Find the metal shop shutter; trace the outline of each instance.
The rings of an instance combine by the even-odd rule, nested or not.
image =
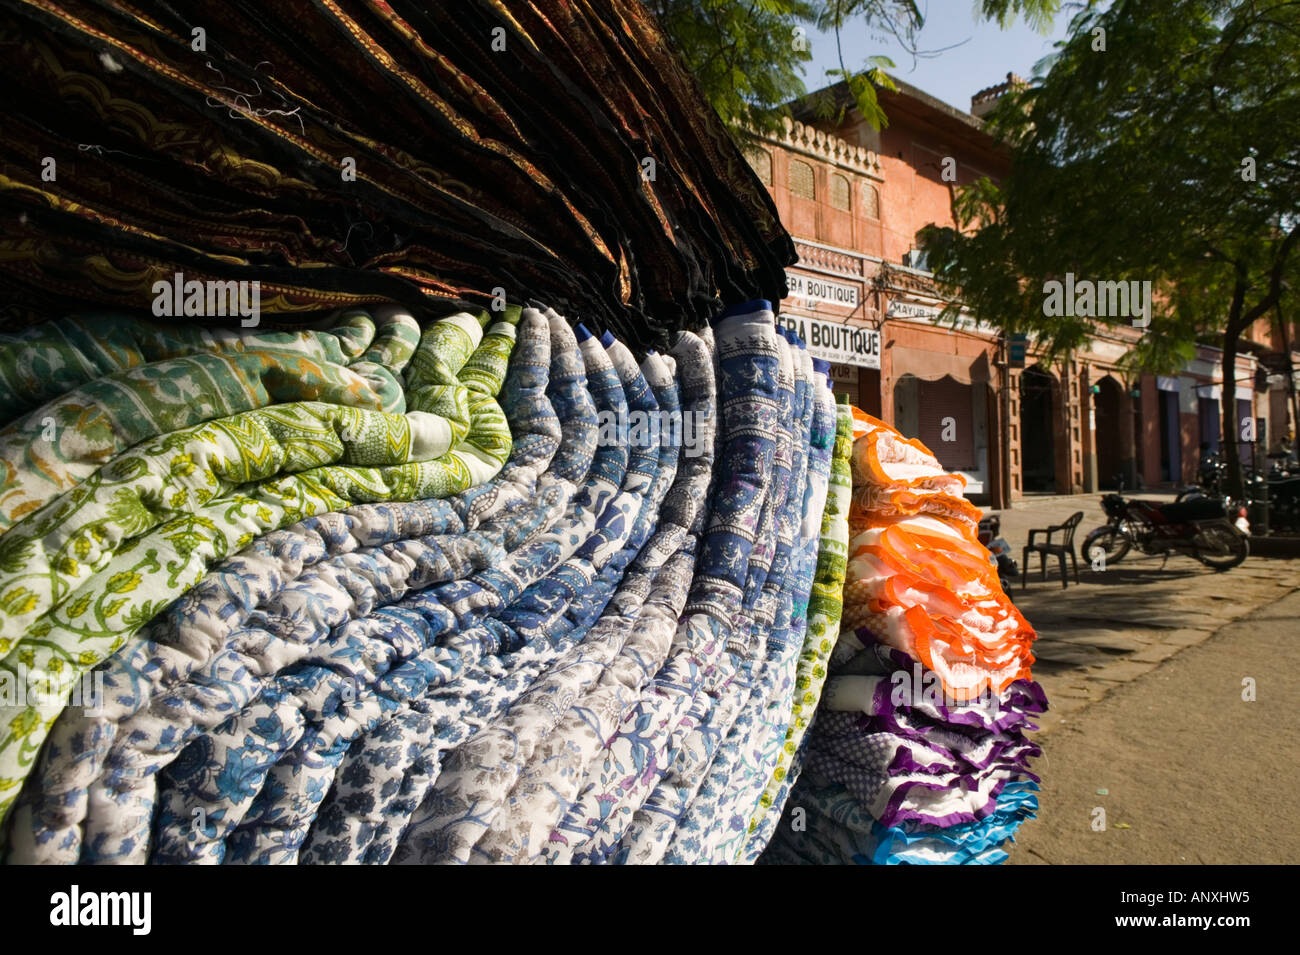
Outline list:
[[[977,466],[974,443],[974,429],[971,386],[957,381],[949,376],[935,381],[920,380],[918,390],[918,419],[920,440],[933,451],[942,465],[949,470],[975,470]],[[945,429],[950,440],[944,441]]]

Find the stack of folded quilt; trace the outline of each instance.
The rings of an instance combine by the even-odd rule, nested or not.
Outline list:
[[[1,434],[0,598],[5,681],[26,691],[3,702],[4,858],[15,863],[737,862],[757,859],[779,818],[834,646],[849,538],[851,415],[833,402],[825,369],[759,300],[736,308],[640,362],[608,333],[599,339],[550,310],[511,307],[498,315],[456,314],[422,325],[401,308],[339,312],[302,331],[220,330],[113,315],[66,318],[0,338],[0,399],[11,423]]]
[[[855,409],[850,555],[844,594],[844,631],[835,649],[816,724],[796,758],[804,770],[762,860],[771,863],[996,863],[1007,858],[1002,846],[1036,809],[1037,777],[1028,771],[1028,761],[1040,751],[1025,735],[1047,704],[1039,687],[1029,679],[1034,632],[1000,588],[996,571],[976,536],[979,514],[963,497],[964,478],[944,472],[927,448]]]
[[[167,607],[175,620],[192,607],[206,573],[271,531],[357,503],[447,497],[486,482],[500,470],[511,449],[510,428],[496,399],[514,343],[518,309],[493,322],[485,315],[454,314],[421,330],[409,313],[392,310],[342,313],[312,330],[284,332],[222,332],[191,327],[164,327],[118,314],[60,320],[0,340],[0,378],[12,422],[0,433],[3,514],[0,546],[0,679],[9,687],[0,721],[0,810],[8,808],[62,705],[87,669],[154,636],[151,622]]]
[[[815,368],[804,347],[777,332],[768,302],[754,302],[725,313],[705,338],[716,358],[719,421],[711,490],[677,526],[684,539],[660,600],[647,607],[589,693],[573,705],[550,740],[535,749],[504,796],[503,821],[476,843],[445,827],[478,818],[479,799],[461,798],[436,805],[443,830],[417,831],[401,858],[419,862],[446,858],[587,863],[729,862],[745,855],[752,820],[761,815],[792,719],[807,634],[807,611],[819,549],[838,420],[824,368]]]

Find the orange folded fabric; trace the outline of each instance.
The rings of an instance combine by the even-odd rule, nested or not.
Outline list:
[[[907,653],[937,675],[950,699],[961,703],[989,693],[1000,695],[1014,680],[1029,678],[1035,632],[1001,588],[996,569],[976,535],[981,512],[964,497],[965,478],[944,470],[928,447],[855,408],[853,461],[854,499],[850,515],[850,542],[844,608],[844,639],[860,645],[865,637]]]

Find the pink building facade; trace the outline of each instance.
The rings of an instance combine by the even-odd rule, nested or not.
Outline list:
[[[1022,368],[996,327],[966,312],[955,326],[935,322],[946,303],[916,246],[918,232],[929,223],[952,225],[951,190],[986,175],[996,181],[1008,169],[1009,155],[994,144],[977,115],[956,109],[902,83],[898,92],[880,92],[890,123],[883,131],[874,131],[850,108],[841,126],[796,120],[749,151],[750,161],[768,188],[796,244],[800,261],[788,270],[790,295],[781,305],[781,321],[799,331],[817,355],[831,361],[834,387],[860,407],[925,442],[947,467],[965,473],[973,500],[1000,508],[1028,494],[1089,492],[1116,487],[1171,487],[1194,480],[1203,442],[1214,448],[1224,439],[1215,421],[1223,402],[1220,352],[1205,346],[1177,376],[1129,376],[1121,361],[1143,332],[1135,328],[1108,329],[1066,361],[1048,365],[1029,341]],[[1295,424],[1284,365],[1290,350],[1260,322],[1260,340],[1238,355],[1236,393],[1242,435],[1260,440],[1243,443],[1245,455],[1274,448]],[[1008,87],[1004,84],[976,94],[974,108],[979,111]]]

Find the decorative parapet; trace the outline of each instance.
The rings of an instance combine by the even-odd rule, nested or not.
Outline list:
[[[941,299],[945,297],[931,273],[890,264],[883,262],[876,276],[876,286],[884,290],[907,292]]]
[[[867,273],[867,258],[861,255],[837,250],[795,238],[795,245],[798,256],[798,264],[854,278],[863,278]]]
[[[979,91],[971,97],[971,114],[981,118],[990,111],[1000,98],[1013,90],[1021,90],[1028,86],[1028,82],[1022,77],[1012,72],[1008,72],[1004,82],[986,88]]]
[[[879,158],[875,152],[813,126],[785,117],[783,117],[783,133],[764,138],[787,149],[868,177],[884,181]]]

